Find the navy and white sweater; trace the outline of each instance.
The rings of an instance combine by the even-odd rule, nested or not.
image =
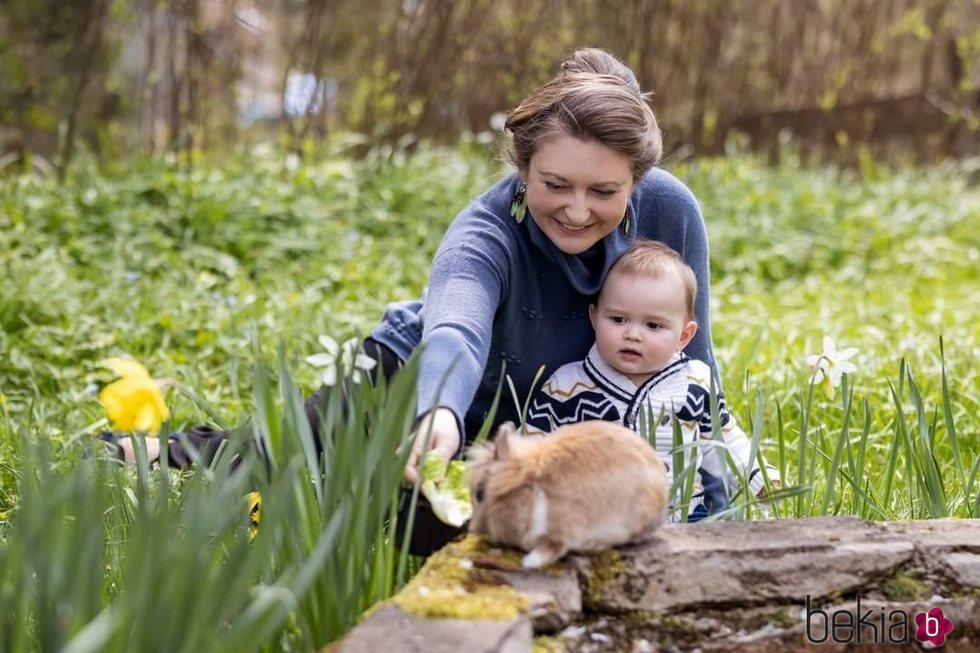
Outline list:
[[[636,432],[647,436],[668,468],[668,479],[672,482],[672,451],[674,447],[673,416],[677,419],[684,444],[698,443],[685,450],[686,465],[695,464],[694,493],[690,508],[692,513],[704,502],[703,483],[705,477],[724,478],[731,474],[713,436],[710,406],[711,370],[706,364],[683,353],[676,354],[663,369],[638,387],[633,381],[604,361],[594,344],[585,359],[562,366],[544,384],[530,406],[526,424],[530,432],[549,432],[560,426],[590,420],[616,422]],[[750,441],[729,412],[722,393],[717,393],[721,437],[736,466],[748,483],[749,490],[756,496],[764,488],[764,481],[757,463],[750,469]],[[772,481],[778,478],[777,471],[767,466],[767,473]]]

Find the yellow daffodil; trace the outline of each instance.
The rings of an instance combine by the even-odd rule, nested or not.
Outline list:
[[[261,494],[257,491],[252,491],[245,496],[248,503],[249,516],[250,520],[249,539],[252,540],[257,536],[258,526],[261,520],[261,513],[262,499]]]
[[[111,358],[103,364],[120,377],[102,389],[98,396],[99,401],[105,409],[112,424],[113,429],[118,431],[141,432],[156,436],[162,424],[169,414],[162,393],[162,382],[153,379],[145,367],[135,361],[119,358]]]

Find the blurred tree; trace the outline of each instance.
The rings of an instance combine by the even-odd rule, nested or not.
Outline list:
[[[83,112],[91,110],[92,104],[101,100],[101,77],[111,58],[111,46],[106,42],[104,29],[108,0],[90,0],[66,3],[55,0],[6,0],[0,19],[0,124],[19,136],[23,148],[52,161],[58,153],[62,168],[73,153],[68,141],[75,139]],[[63,133],[59,153],[59,128],[71,131],[70,139]]]
[[[0,145],[55,157],[64,169],[81,141],[102,158],[170,149],[217,151],[278,133],[298,152],[307,151],[334,129],[361,131],[372,142],[412,144],[420,139],[454,140],[462,132],[486,132],[491,116],[514,105],[570,49],[583,45],[607,47],[633,65],[643,86],[656,92],[653,98],[671,156],[724,151],[731,143],[744,143],[779,157],[789,141],[800,150],[852,161],[865,149],[884,155],[899,151],[923,160],[975,153],[980,149],[980,0],[733,0],[723,3],[706,0],[268,0],[6,0],[0,7]]]

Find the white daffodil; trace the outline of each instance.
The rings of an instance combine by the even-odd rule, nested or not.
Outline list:
[[[325,385],[332,386],[337,383],[338,373],[338,368],[349,374],[354,383],[360,383],[364,372],[372,370],[378,362],[360,351],[360,341],[356,338],[351,338],[340,345],[332,338],[326,335],[319,335],[318,341],[325,351],[306,357],[305,361],[314,366],[323,368],[320,374],[321,381]]]
[[[819,354],[811,354],[806,357],[806,363],[814,369],[810,380],[811,384],[820,385],[828,398],[833,398],[836,388],[841,382],[842,375],[846,373],[850,374],[856,371],[856,366],[848,360],[858,353],[857,348],[851,347],[838,351],[833,339],[829,336],[823,336],[823,352]]]

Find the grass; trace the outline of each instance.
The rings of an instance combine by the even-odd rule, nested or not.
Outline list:
[[[316,387],[316,371],[300,359],[316,351],[318,333],[341,339],[370,330],[388,301],[415,298],[424,285],[431,256],[451,216],[502,173],[481,148],[374,153],[363,161],[349,160],[340,141],[334,153],[291,169],[273,151],[226,162],[138,162],[118,171],[77,170],[66,185],[28,176],[0,180],[0,489],[0,637],[7,650],[313,650],[344,632],[367,606],[395,590],[413,570],[389,534],[401,460],[393,454],[411,428],[411,371],[390,388],[356,387],[355,419],[340,420],[338,392],[329,395],[327,456],[316,460],[298,401]],[[873,519],[980,516],[980,376],[980,324],[975,317],[980,240],[980,194],[975,163],[964,162],[933,169],[892,169],[865,162],[863,170],[768,168],[746,156],[672,165],[701,201],[712,244],[713,334],[729,407],[783,481],[771,506],[740,500],[727,517],[854,514]],[[234,426],[250,414],[241,442],[258,437],[272,454],[269,468],[250,460],[233,470],[226,463],[181,474],[142,466],[129,471],[91,454],[93,436],[106,422],[90,388],[106,380],[99,361],[121,353],[139,359],[157,376],[179,381],[168,397],[173,429],[208,421]],[[841,348],[857,346],[856,369],[829,398],[811,385],[806,356],[818,352],[826,334]],[[255,541],[249,541],[246,492],[257,487],[263,494],[262,520]]]
[[[229,449],[244,452],[240,463],[221,455],[212,466],[201,464],[186,474],[148,466],[142,449],[135,470],[93,453],[62,466],[52,461],[47,442],[27,442],[20,470],[19,505],[0,548],[0,634],[7,650],[125,651],[140,650],[306,650],[330,641],[350,628],[367,607],[388,596],[407,579],[407,553],[400,553],[393,538],[401,473],[408,452],[393,456],[413,424],[416,360],[411,360],[389,387],[347,386],[357,408],[341,419],[339,387],[324,400],[325,455],[309,456],[314,446],[299,394],[283,364],[279,365],[278,393],[272,388],[273,371],[260,365],[254,370],[257,423],[236,433]],[[252,537],[246,494],[254,489],[263,496],[259,521]],[[268,465],[255,455],[259,449],[268,452]]]
[[[977,163],[970,161],[929,169],[891,169],[866,162],[862,171],[768,169],[740,159],[699,162],[674,168],[702,201],[711,236],[713,263],[713,334],[730,404],[760,434],[764,454],[794,486],[807,490],[776,509],[782,515],[856,514],[872,519],[977,516],[978,409],[980,378],[973,362],[980,353],[980,328],[969,308],[977,299],[976,271],[980,256],[980,192],[976,189]],[[807,387],[812,370],[804,361],[807,353],[820,353],[822,335],[832,335],[839,348],[857,346],[856,371],[832,401]]]

